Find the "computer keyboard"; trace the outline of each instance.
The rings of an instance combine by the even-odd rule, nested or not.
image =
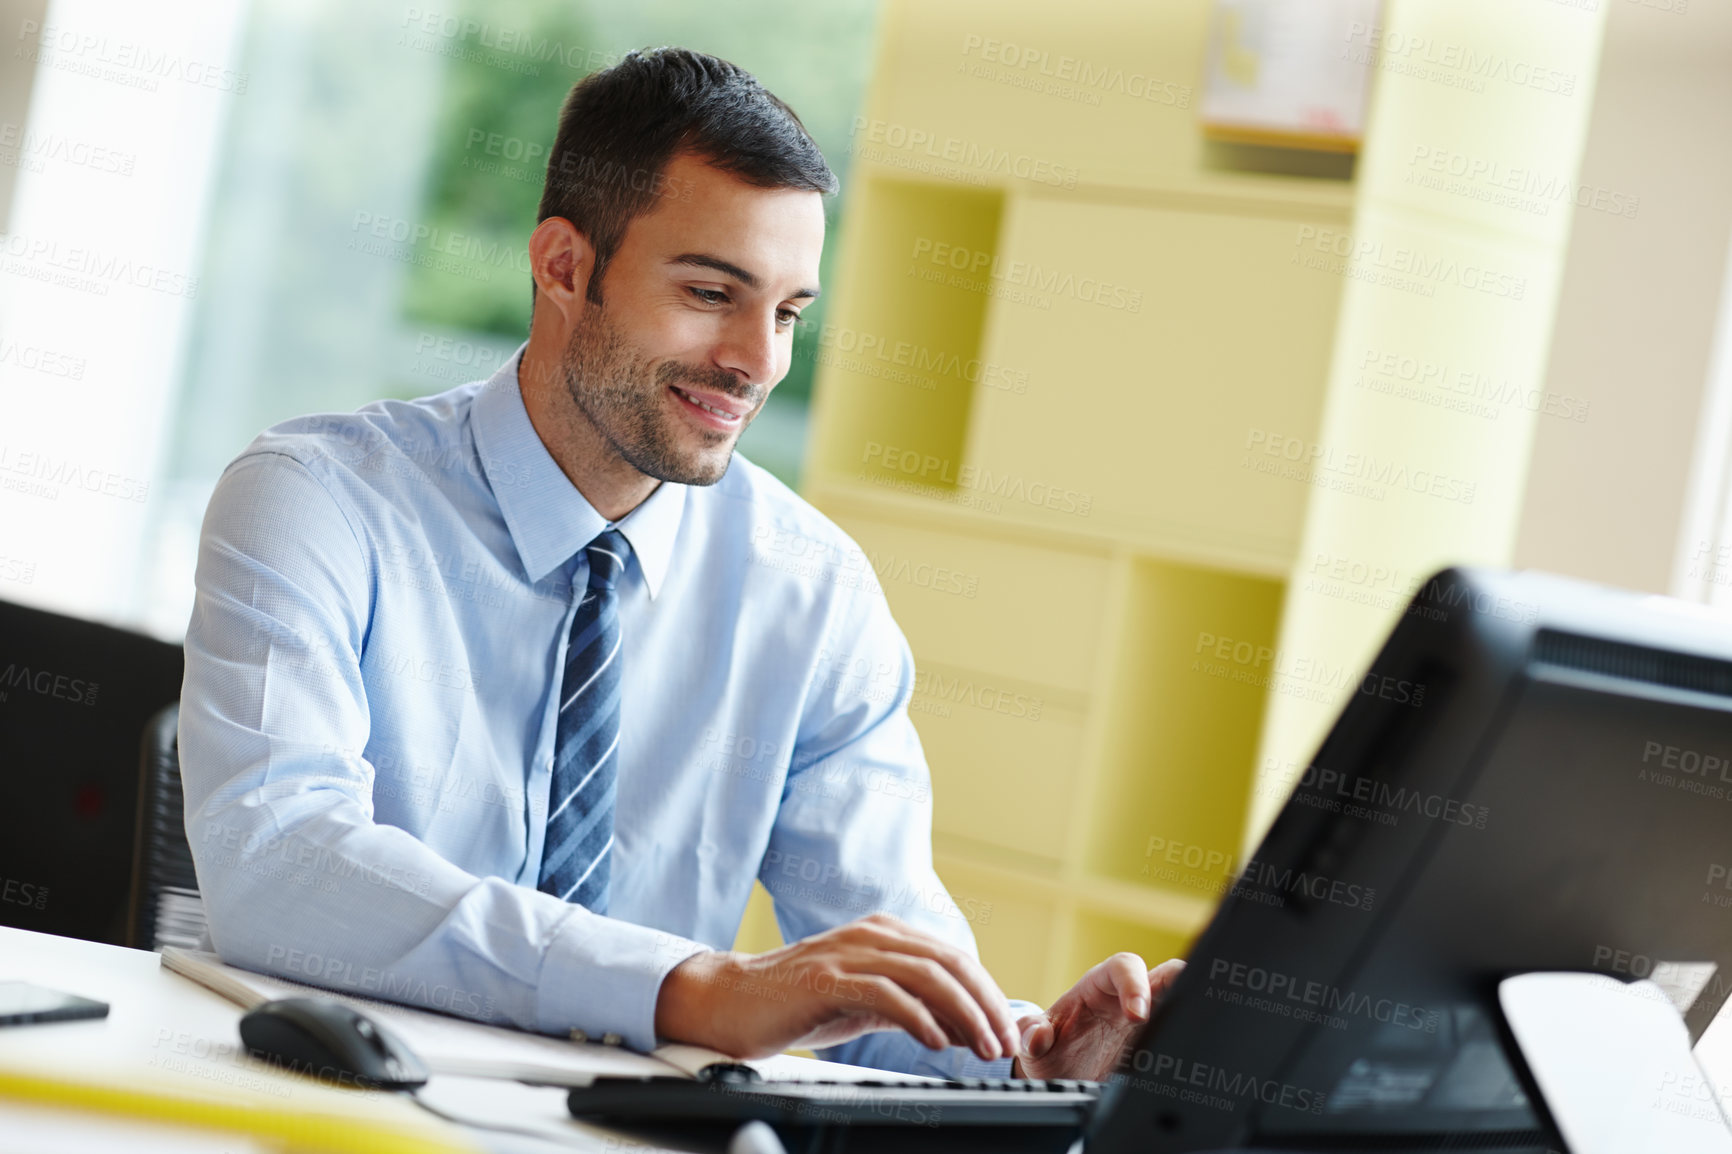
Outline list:
[[[1068,1080],[973,1079],[921,1082],[895,1081],[766,1081],[751,1075],[731,1073],[703,1082],[674,1077],[603,1077],[570,1092],[567,1105],[574,1116],[596,1122],[669,1124],[766,1122],[781,1132],[811,1132],[843,1127],[895,1133],[899,1151],[926,1145],[907,1142],[933,1129],[960,1138],[959,1130],[997,1132],[1007,1138],[1016,1131],[1015,1148],[1064,1150],[1080,1132],[1100,1094],[1100,1083]]]

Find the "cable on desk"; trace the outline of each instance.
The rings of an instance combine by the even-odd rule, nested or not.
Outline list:
[[[499,1123],[478,1121],[454,1115],[421,1098],[416,1089],[399,1091],[408,1097],[424,1110],[444,1121],[465,1127],[534,1138],[544,1142],[555,1143],[560,1140],[545,1132]]]
[[[729,1154],[786,1154],[785,1148],[773,1129],[761,1121],[750,1121],[741,1126],[734,1134],[728,1149]],[[431,1104],[420,1097],[416,1090],[403,1090],[405,1094],[423,1109],[442,1120],[459,1126],[529,1137],[551,1143],[559,1140],[543,1132],[489,1122],[485,1123],[459,1117]]]

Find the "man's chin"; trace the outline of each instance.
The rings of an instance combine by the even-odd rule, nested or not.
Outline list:
[[[686,477],[678,483],[701,486],[714,485],[723,478],[731,464],[739,437],[739,431],[731,434],[712,434],[716,439],[706,436],[684,454],[680,471]]]
[[[704,487],[716,484],[724,477],[732,461],[732,446],[728,453],[715,461],[706,461],[699,467],[678,482],[682,484]]]
[[[663,460],[633,463],[640,471],[661,481],[703,487],[714,485],[723,478],[731,464],[734,446],[731,442],[724,450],[711,449],[699,454],[688,454],[676,460]]]
[[[710,486],[720,481],[728,470],[742,429],[728,432],[696,428],[676,421],[631,430],[635,435],[612,438],[615,449],[631,465],[643,474],[661,481],[687,485]]]

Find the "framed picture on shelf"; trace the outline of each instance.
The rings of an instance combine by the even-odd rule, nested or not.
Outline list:
[[[1343,153],[1356,152],[1362,135],[1373,64],[1376,58],[1381,0],[1215,0],[1204,66],[1204,89],[1199,112],[1206,137],[1229,142]]]

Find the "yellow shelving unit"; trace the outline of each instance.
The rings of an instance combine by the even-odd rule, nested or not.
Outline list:
[[[1209,142],[1196,119],[1211,0],[1036,2],[1032,0],[885,0],[875,73],[854,137],[852,183],[814,403],[804,494],[854,536],[872,559],[922,672],[911,712],[933,770],[935,860],[1007,993],[1047,1002],[1108,953],[1134,948],[1152,963],[1186,949],[1393,616],[1308,590],[1318,556],[1416,570],[1444,551],[1495,561],[1512,538],[1532,421],[1524,413],[1491,423],[1359,387],[1366,350],[1398,350],[1457,365],[1456,349],[1520,382],[1540,380],[1568,212],[1541,223],[1406,179],[1420,145],[1574,172],[1596,62],[1600,17],[1568,6],[1386,0],[1383,32],[1451,47],[1444,61],[1503,61],[1490,80],[1375,62],[1370,127],[1357,172],[1344,158]],[[1393,491],[1376,501],[1297,460],[1362,450],[1478,488],[1468,501]],[[1474,269],[1475,286],[1373,283],[1398,252]],[[742,947],[774,942],[768,899],[760,892],[742,930]],[[1516,308],[1484,287],[1481,271],[1525,279]],[[897,579],[903,560],[950,574],[945,584]]]
[[[1153,962],[1183,951],[1208,915],[1241,839],[1269,679],[1255,657],[1274,646],[1283,588],[1299,539],[1306,489],[1240,463],[1258,431],[1309,438],[1318,423],[1340,285],[1321,285],[1290,259],[1301,226],[1344,228],[1353,190],[1346,179],[1258,171],[1267,155],[1204,142],[1194,116],[1209,13],[1207,0],[1157,4],[889,3],[866,110],[858,124],[834,304],[815,396],[804,492],[860,543],[874,562],[921,671],[911,712],[933,769],[935,855],[940,873],[971,921],[985,961],[1010,994],[1047,1002],[1108,953],[1136,949]],[[895,579],[902,559],[958,575],[944,586]],[[1194,869],[1167,866],[1169,847],[1207,860]],[[760,933],[769,920],[761,902],[748,922]]]
[[[1419,579],[1445,564],[1511,565],[1539,407],[1506,399],[1544,397],[1559,286],[1564,273],[1578,173],[1592,105],[1607,5],[1510,4],[1502,0],[1385,0],[1383,43],[1409,48],[1380,69],[1363,148],[1351,235],[1331,245],[1356,253],[1350,264],[1310,245],[1314,277],[1350,278],[1340,310],[1317,444],[1338,457],[1374,454],[1378,462],[1351,479],[1373,481],[1374,500],[1348,486],[1318,487],[1307,502],[1298,571],[1328,573],[1338,560]],[[1363,672],[1397,619],[1406,597],[1355,597],[1365,589],[1322,579],[1293,582],[1288,591],[1278,649],[1290,658]],[[1259,764],[1265,767],[1246,841],[1258,838],[1332,722],[1345,694],[1275,696],[1266,715]],[[1439,180],[1429,164],[1440,156],[1449,164],[1494,166],[1507,187],[1512,167],[1552,189],[1539,197],[1517,197],[1487,180]],[[1447,366],[1432,383],[1416,386],[1383,369],[1392,355],[1403,363]]]

